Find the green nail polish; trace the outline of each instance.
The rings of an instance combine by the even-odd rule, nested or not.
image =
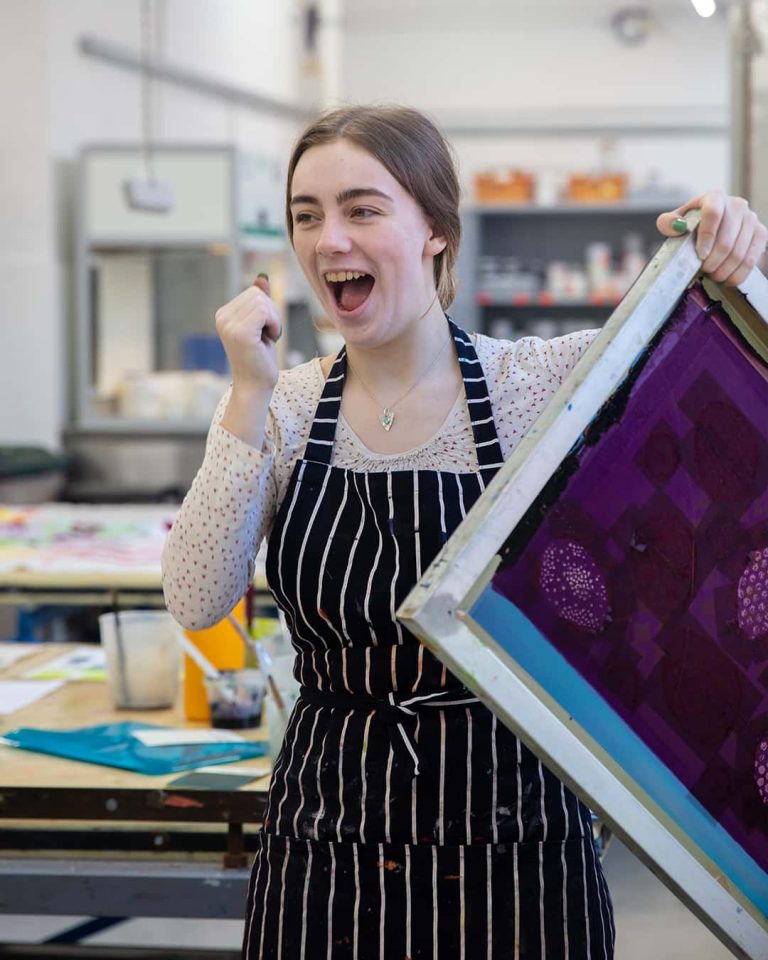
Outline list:
[[[672,226],[673,230],[680,234],[688,232],[688,225],[685,219],[681,218],[677,218],[673,221]]]

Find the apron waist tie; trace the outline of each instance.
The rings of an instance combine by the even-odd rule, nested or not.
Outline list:
[[[390,728],[395,727],[399,736],[391,736],[392,746],[411,769],[411,779],[419,774],[419,761],[413,729],[417,716],[417,710],[426,707],[442,708],[480,703],[479,698],[469,693],[464,693],[449,689],[401,698],[391,691],[386,698],[346,693],[333,693],[301,685],[300,698],[322,707],[336,707],[348,710],[374,711],[376,717]]]

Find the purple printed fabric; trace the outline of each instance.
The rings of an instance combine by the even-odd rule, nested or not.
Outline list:
[[[745,345],[725,314],[697,284],[688,291],[625,395],[609,403],[586,433],[586,441],[564,464],[537,505],[508,541],[508,555],[494,578],[493,587],[514,603],[537,627],[763,869],[768,869],[768,406],[768,371]]]

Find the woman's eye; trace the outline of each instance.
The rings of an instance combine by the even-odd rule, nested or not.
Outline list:
[[[294,222],[297,224],[306,224],[312,222],[314,219],[314,215],[308,212],[300,212],[294,215]]]
[[[361,207],[357,207],[352,210],[352,216],[358,219],[366,219],[372,217],[376,215],[377,211],[370,208]]]

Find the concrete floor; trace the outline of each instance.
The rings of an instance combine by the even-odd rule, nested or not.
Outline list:
[[[731,954],[620,842],[613,839],[605,857],[605,870],[615,906],[617,925],[617,960],[728,960]],[[239,949],[242,925],[239,921],[138,919],[129,921],[89,938],[86,943],[114,946],[195,947]],[[0,942],[41,942],[85,918],[37,917],[0,917]]]
[[[604,868],[614,905],[617,929],[616,960],[727,960],[733,956],[720,942],[630,851],[614,838],[609,845],[604,862]]]

